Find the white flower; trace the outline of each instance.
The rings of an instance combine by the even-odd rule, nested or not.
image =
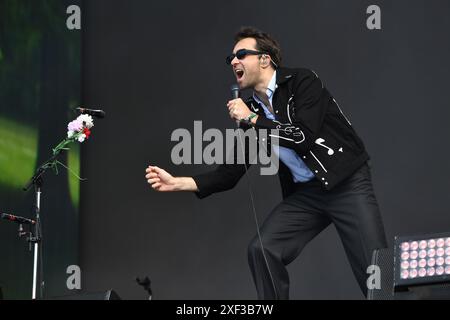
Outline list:
[[[72,138],[75,132],[71,130],[70,129],[67,133],[68,138]]]
[[[90,129],[94,126],[93,119],[90,115],[85,114],[81,114],[77,119],[79,121],[87,128]]]
[[[85,141],[86,137],[86,135],[85,134],[81,134],[78,138],[78,141],[81,143]]]

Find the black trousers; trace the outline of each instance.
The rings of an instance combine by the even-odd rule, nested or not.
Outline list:
[[[367,291],[366,281],[369,275],[365,272],[370,263],[373,250],[387,246],[383,225],[376,198],[373,189],[369,165],[365,164],[349,178],[330,191],[323,189],[317,180],[299,184],[295,192],[280,203],[270,214],[261,227],[260,232],[265,253],[264,257],[260,242],[257,236],[250,243],[248,253],[249,263],[256,286],[259,299],[289,299],[289,278],[286,266],[294,260],[301,252],[305,245],[330,224],[334,223],[342,242],[354,274],[365,296]],[[272,277],[268,270],[265,257],[268,263]]]

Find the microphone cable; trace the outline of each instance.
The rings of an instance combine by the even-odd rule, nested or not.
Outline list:
[[[260,231],[259,222],[255,205],[254,196],[250,176],[248,172],[246,155],[245,154],[245,147],[243,139],[241,133],[242,129],[240,127],[238,122],[238,134],[241,146],[244,162],[245,174],[247,178],[249,192],[251,205],[254,217],[257,233],[258,238],[265,264],[270,277],[276,300],[278,300],[278,296],[276,288],[271,270],[265,253],[265,249],[263,244],[261,235]],[[237,85],[232,85],[231,88],[233,98],[237,99],[239,96],[239,90]],[[264,150],[267,152],[267,149]]]
[[[278,296],[276,288],[270,267],[265,253],[265,248],[264,248],[260,231],[259,223],[257,214],[255,206],[254,198],[251,181],[250,174],[249,176],[247,165],[248,164],[244,163],[245,170],[245,174],[247,178],[248,186],[253,213],[257,231],[257,234],[265,264],[271,280],[273,289],[275,294],[275,300],[278,300]],[[242,129],[238,128],[238,133],[240,141],[242,147],[244,147],[244,144],[242,139],[241,130]],[[245,159],[245,151],[243,148],[242,150],[244,158],[244,162],[246,162]]]

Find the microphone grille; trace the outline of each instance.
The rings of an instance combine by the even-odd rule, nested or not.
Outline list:
[[[233,84],[233,86],[232,84],[230,88],[233,98],[235,99],[239,98],[240,90],[239,85],[237,84]]]
[[[230,88],[232,92],[233,91],[239,91],[240,89],[238,84],[232,84]]]

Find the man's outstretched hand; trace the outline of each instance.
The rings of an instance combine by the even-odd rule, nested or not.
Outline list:
[[[164,170],[155,166],[149,166],[146,170],[146,177],[147,181],[151,186],[155,190],[164,192],[165,191],[175,191],[176,184],[176,180],[174,177]]]
[[[181,191],[198,191],[197,185],[193,179],[189,177],[174,177],[165,170],[155,166],[149,166],[146,170],[146,177],[147,181],[151,186],[154,190],[162,192]]]

